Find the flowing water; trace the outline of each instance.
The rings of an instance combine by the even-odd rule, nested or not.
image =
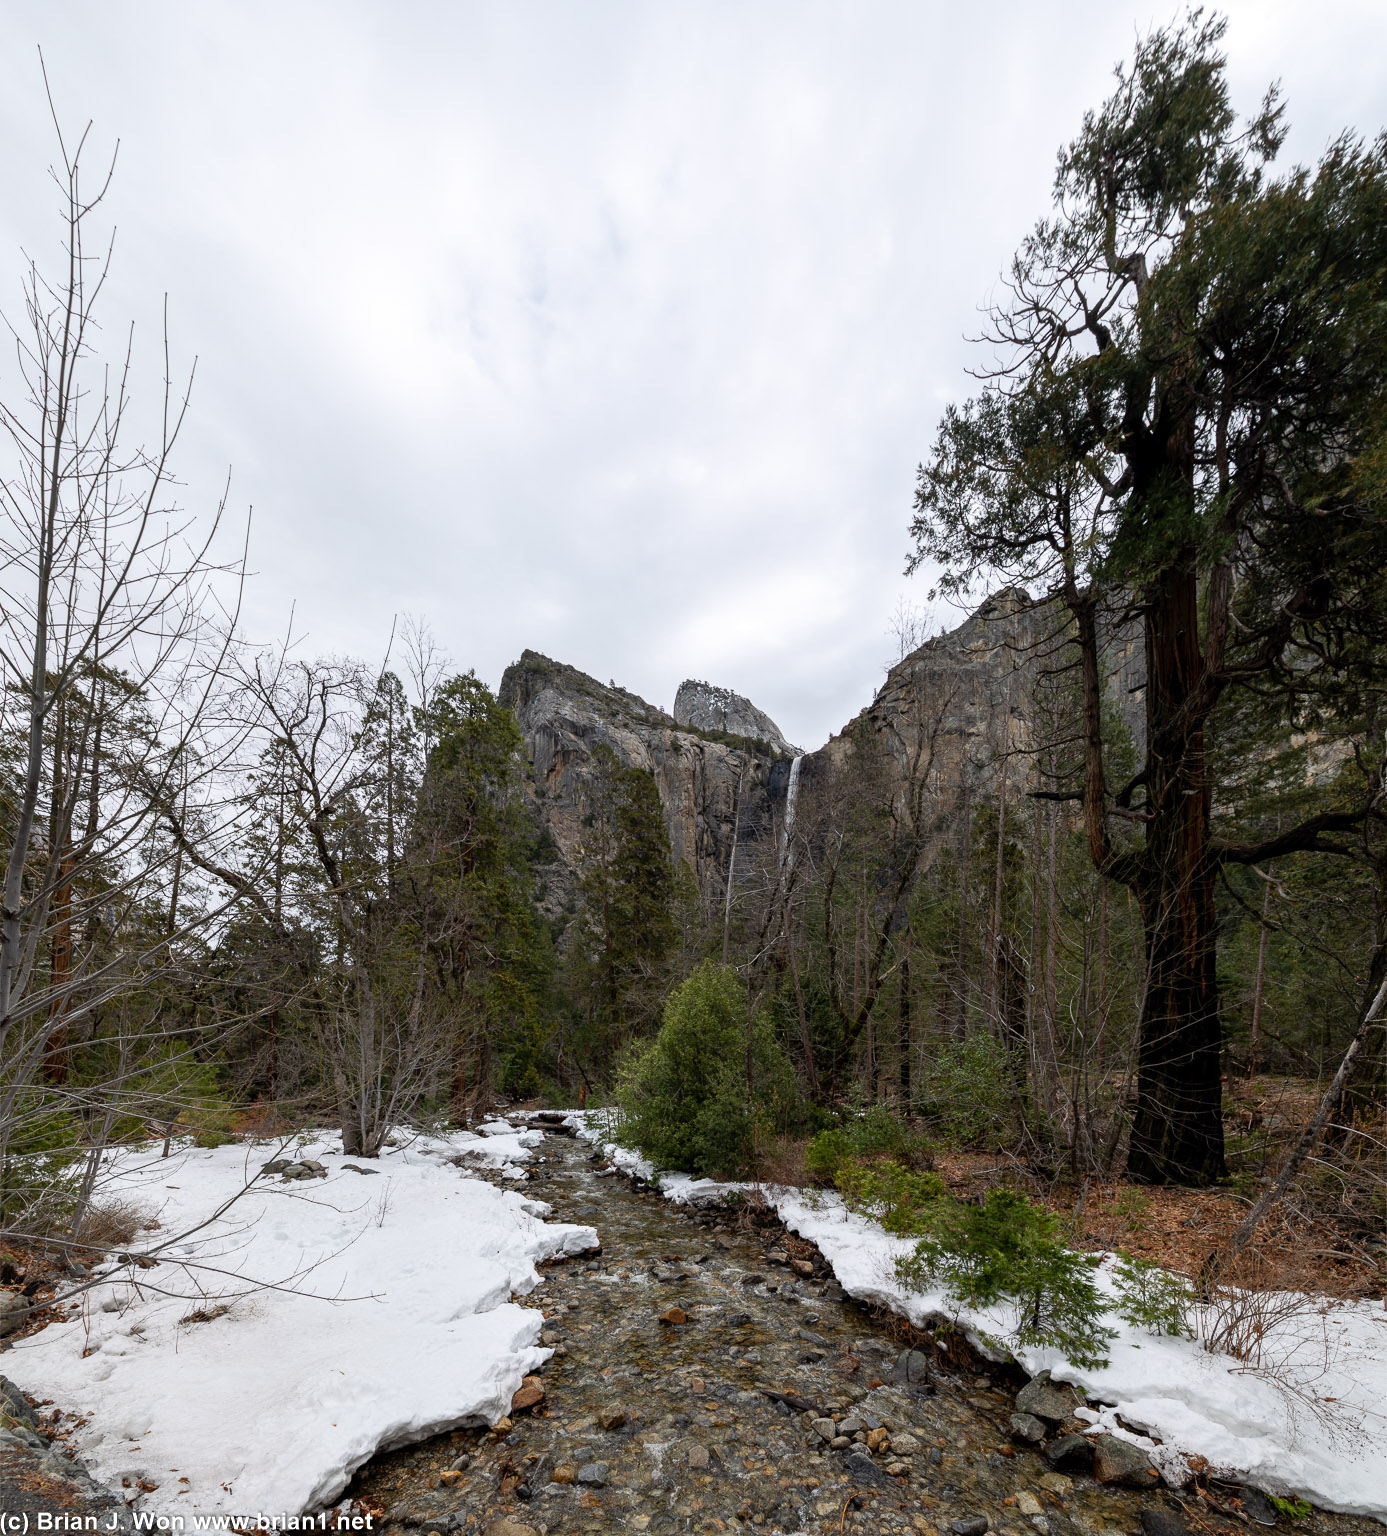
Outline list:
[[[546,1313],[544,1341],[557,1350],[542,1372],[543,1402],[514,1417],[508,1432],[461,1431],[375,1458],[351,1489],[385,1533],[547,1533],[747,1531],[793,1533],[912,1531],[967,1536],[986,1528],[1011,1536],[1225,1536],[1249,1526],[1201,1502],[1189,1524],[1171,1494],[1129,1492],[1051,1470],[1041,1455],[1011,1445],[1007,1423],[1019,1379],[938,1352],[906,1358],[885,1325],[845,1298],[804,1244],[735,1212],[690,1213],[606,1170],[586,1144],[551,1134],[540,1149],[526,1191],[553,1204],[555,1219],[589,1222],[602,1236],[601,1257],[548,1266],[545,1281],[525,1302]],[[1295,1524],[1305,1536],[1382,1536],[1374,1522],[1316,1514]],[[850,1432],[834,1450],[821,1433],[826,1416]],[[674,1308],[690,1320],[661,1322]],[[859,1442],[875,1436],[875,1454]]]

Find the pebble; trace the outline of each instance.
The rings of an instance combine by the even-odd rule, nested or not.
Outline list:
[[[1041,1501],[1031,1492],[1022,1489],[1016,1496],[1016,1500],[1018,1511],[1028,1517],[1044,1514]]]
[[[694,1444],[689,1447],[687,1455],[688,1465],[695,1470],[703,1470],[709,1466],[710,1454],[707,1448],[700,1444]]]
[[[977,1516],[952,1520],[948,1526],[953,1536],[984,1536],[988,1529],[990,1522],[986,1516]]]
[[[576,1477],[576,1482],[580,1485],[598,1487],[607,1485],[609,1477],[609,1469],[608,1464],[597,1461],[590,1461],[579,1468]]]

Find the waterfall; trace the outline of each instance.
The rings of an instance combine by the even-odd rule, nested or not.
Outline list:
[[[801,767],[804,754],[798,754],[792,760],[789,777],[786,800],[784,825],[782,835],[782,846],[787,848],[793,827]]]

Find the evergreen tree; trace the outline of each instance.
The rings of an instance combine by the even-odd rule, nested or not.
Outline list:
[[[675,879],[669,840],[655,782],[649,771],[623,766],[609,746],[601,745],[594,754],[595,771],[585,817],[580,886],[584,906],[573,949],[574,991],[594,1035],[592,1045],[607,1054],[656,1017],[666,965],[677,939],[674,917]]]
[[[1217,870],[1303,851],[1343,852],[1336,835],[1363,822],[1369,803],[1322,809],[1269,836],[1217,835],[1209,738],[1219,709],[1243,689],[1274,696],[1286,728],[1321,706],[1348,710],[1374,675],[1387,622],[1381,571],[1387,560],[1387,521],[1381,469],[1387,409],[1387,138],[1370,147],[1344,136],[1312,171],[1265,176],[1285,134],[1274,91],[1250,123],[1236,127],[1219,47],[1225,23],[1193,11],[1184,24],[1142,39],[1115,92],[1058,159],[1055,218],[1040,223],[1011,263],[1011,300],[992,317],[1004,360],[977,398],[946,412],[932,457],[919,472],[914,560],[938,560],[955,591],[994,570],[1064,602],[1072,618],[1083,684],[1083,786],[1054,792],[1082,800],[1089,851],[1100,872],[1132,890],[1144,920],[1147,972],[1128,1170],[1142,1180],[1208,1182],[1224,1175],[1215,892]],[[1147,664],[1145,761],[1129,776],[1116,773],[1104,740],[1100,630],[1115,619],[1142,623]]]

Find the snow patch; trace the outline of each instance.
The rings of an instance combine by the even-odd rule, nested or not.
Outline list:
[[[222,1215],[169,1250],[154,1269],[113,1269],[69,1317],[22,1341],[7,1355],[6,1372],[31,1394],[90,1417],[73,1440],[95,1475],[118,1489],[126,1479],[159,1485],[137,1502],[141,1511],[175,1515],[296,1514],[321,1508],[340,1496],[355,1470],[377,1452],[464,1425],[493,1424],[505,1414],[522,1378],[552,1354],[537,1344],[542,1313],[513,1303],[540,1283],[536,1262],[600,1246],[593,1227],[544,1222],[549,1206],[466,1175],[456,1164],[467,1153],[517,1177],[540,1135],[496,1121],[479,1135],[419,1136],[373,1160],[342,1158],[340,1138],[324,1133],[301,1139],[287,1153],[270,1144],[181,1149],[166,1160],[145,1150],[117,1153],[105,1173],[110,1194],[145,1205],[161,1226],[137,1246],[147,1252],[226,1206]],[[328,1177],[291,1183],[256,1178],[261,1163],[277,1156],[320,1159]]]

